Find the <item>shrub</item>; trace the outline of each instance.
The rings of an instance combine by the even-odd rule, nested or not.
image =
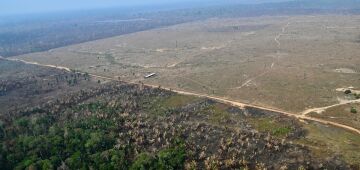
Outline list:
[[[352,113],[357,113],[357,109],[354,107],[352,107],[350,111]]]
[[[280,127],[278,128],[274,128],[276,129],[272,130],[272,134],[276,136],[285,136],[289,133],[291,132],[291,128],[287,127]]]
[[[354,94],[354,95],[356,99],[360,99],[360,93],[358,94]]]
[[[346,94],[351,94],[352,92],[352,91],[348,89],[343,92]]]

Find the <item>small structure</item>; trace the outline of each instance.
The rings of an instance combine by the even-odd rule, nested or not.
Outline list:
[[[155,73],[151,73],[149,74],[144,76],[144,78],[150,78],[155,76],[157,74]]]

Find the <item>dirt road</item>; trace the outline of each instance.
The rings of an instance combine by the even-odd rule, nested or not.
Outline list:
[[[207,98],[212,99],[218,101],[222,103],[229,104],[236,107],[243,108],[248,107],[260,109],[262,110],[275,112],[292,117],[294,117],[303,120],[313,121],[338,127],[341,128],[354,132],[360,135],[360,130],[357,129],[349,126],[338,123],[320,119],[311,117],[309,117],[305,114],[300,114],[292,113],[272,108],[243,103],[231,100],[221,97],[208,95],[185,91],[180,90],[176,90],[168,88],[161,88],[166,90],[170,90],[179,94],[189,95],[199,97]],[[0,55],[0,59],[12,61],[22,62],[22,63],[41,66],[59,69],[71,72],[71,69],[66,67],[51,65],[42,64],[35,62],[31,62],[23,60],[17,59],[2,58]],[[114,81],[125,82],[123,81],[119,81],[119,80],[115,78],[97,75],[93,74],[89,74],[91,77],[104,79]],[[146,86],[155,88],[159,87],[158,85],[144,84]],[[139,85],[139,83],[126,82],[124,83]]]

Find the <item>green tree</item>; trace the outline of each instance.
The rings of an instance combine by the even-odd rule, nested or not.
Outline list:
[[[151,157],[148,153],[142,153],[140,154],[139,154],[133,163],[130,168],[130,170],[145,170],[154,169],[154,166],[153,168],[155,161],[155,159]]]
[[[47,159],[46,160],[42,160],[38,162],[39,168],[40,166],[42,170],[50,170],[54,169],[54,167],[51,161]]]
[[[184,146],[179,146],[172,148],[163,150],[158,153],[157,158],[156,169],[161,169],[165,170],[172,169],[183,169],[183,167],[185,160],[185,150]]]
[[[1,131],[0,135],[0,139],[4,138],[5,137],[6,139],[7,134],[5,129],[4,126],[4,122],[0,120],[0,133]]]
[[[352,107],[350,111],[352,113],[357,113],[357,109],[354,107]]]
[[[29,126],[30,122],[28,118],[24,117],[23,117],[21,118],[20,118],[15,121],[15,125],[18,129],[18,130],[22,131],[20,130],[27,130]]]
[[[68,158],[67,158],[65,162],[66,162],[66,166],[67,165],[72,169],[80,169],[84,168],[82,156],[80,155],[82,155],[80,151],[78,151],[74,153]]]
[[[104,136],[105,135],[99,132],[95,132],[90,134],[90,138],[86,141],[85,146],[85,147],[88,151],[89,152],[90,152],[94,151],[99,150],[97,149],[101,147],[101,145],[105,139],[103,139]]]

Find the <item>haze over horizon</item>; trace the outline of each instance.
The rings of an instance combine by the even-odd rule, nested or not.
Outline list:
[[[215,4],[238,3],[242,3],[246,4],[253,3],[260,3],[277,2],[292,1],[290,0],[220,0],[170,0],[133,0],[129,1],[117,0],[105,0],[107,1],[99,0],[79,0],[75,1],[69,0],[55,0],[51,1],[45,0],[34,0],[30,1],[24,0],[14,0],[10,1],[4,0],[0,0],[0,15],[16,15],[21,14],[42,13],[62,11],[77,10],[81,10],[98,9],[116,7],[129,7],[145,5],[147,6],[152,5],[163,5],[182,4],[191,6],[196,4],[198,6],[204,6],[207,4]]]

